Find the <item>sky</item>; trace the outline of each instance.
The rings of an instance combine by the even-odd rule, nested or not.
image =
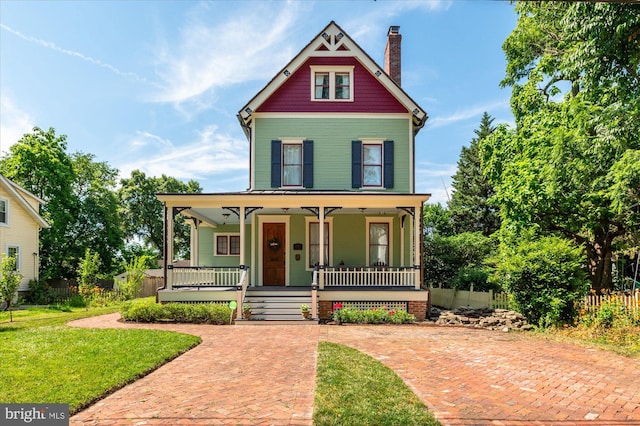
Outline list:
[[[0,152],[4,152],[35,126],[55,129],[57,135],[67,135],[67,152],[85,152],[119,170],[122,178],[138,168],[150,176],[165,174],[183,180],[196,179],[205,192],[243,191],[249,187],[249,147],[235,114],[330,22],[334,21],[378,63],[382,64],[388,26],[399,25],[402,38],[402,88],[427,112],[429,119],[416,138],[416,192],[433,194],[430,202],[446,204],[462,146],[468,146],[485,110],[495,119],[494,124],[514,122],[509,106],[510,90],[499,86],[507,65],[501,45],[516,25],[514,7],[507,1],[468,0],[245,1],[68,1],[0,0]]]

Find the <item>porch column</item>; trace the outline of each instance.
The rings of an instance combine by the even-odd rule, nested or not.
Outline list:
[[[167,242],[166,240],[167,248],[167,258],[166,260],[168,265],[173,265],[174,255],[174,208],[172,207],[169,212],[167,219]]]
[[[190,266],[198,266],[199,262],[199,249],[198,251],[199,243],[199,220],[192,217],[192,222],[190,225],[190,254],[191,252],[190,259],[191,257]]]
[[[319,266],[325,266],[325,257],[324,246],[325,248],[324,225],[325,217],[324,206],[319,206],[318,212],[319,226]]]
[[[421,227],[423,213],[421,204],[419,204],[414,207],[414,219],[413,223],[414,227],[414,265],[421,266],[417,274],[418,275],[416,281],[415,286],[416,290],[421,288],[422,276],[422,225]]]
[[[245,207],[241,206],[239,210],[240,230],[239,229],[240,241],[240,253],[239,257],[240,261],[240,266],[244,265],[246,264],[245,251]]]

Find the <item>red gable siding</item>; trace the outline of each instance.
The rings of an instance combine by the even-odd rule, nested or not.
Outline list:
[[[407,113],[407,109],[388,92],[385,87],[354,58],[350,57],[312,57],[307,60],[296,72],[258,108],[256,112],[329,112],[372,113]],[[347,102],[311,101],[311,65],[329,66],[333,65],[337,66],[354,65],[354,102]]]

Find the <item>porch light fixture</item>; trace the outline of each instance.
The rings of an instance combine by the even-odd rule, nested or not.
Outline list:
[[[223,225],[226,224],[226,220],[229,218],[230,214],[231,213],[223,213],[224,221]]]
[[[282,208],[282,212],[285,213],[287,213],[289,209],[290,208]]]
[[[358,209],[362,212],[360,213],[365,213],[363,212],[367,209],[365,208],[360,208]]]

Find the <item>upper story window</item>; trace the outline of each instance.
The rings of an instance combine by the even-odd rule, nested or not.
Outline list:
[[[311,75],[312,77],[311,88],[312,93],[310,98],[314,101],[353,101],[353,66],[327,67],[311,66]]]
[[[283,143],[282,148],[283,152],[282,173],[282,186],[302,186],[302,171],[303,167],[302,160],[302,141],[299,143]]]
[[[362,144],[363,160],[363,187],[382,187],[382,171],[383,167],[382,160],[382,143],[378,143],[374,144]]]
[[[388,140],[375,139],[373,140],[356,140],[352,141],[352,188],[381,188],[390,189],[394,187],[394,141]]]
[[[9,221],[9,204],[8,200],[4,199],[0,199],[0,225],[8,225]]]

